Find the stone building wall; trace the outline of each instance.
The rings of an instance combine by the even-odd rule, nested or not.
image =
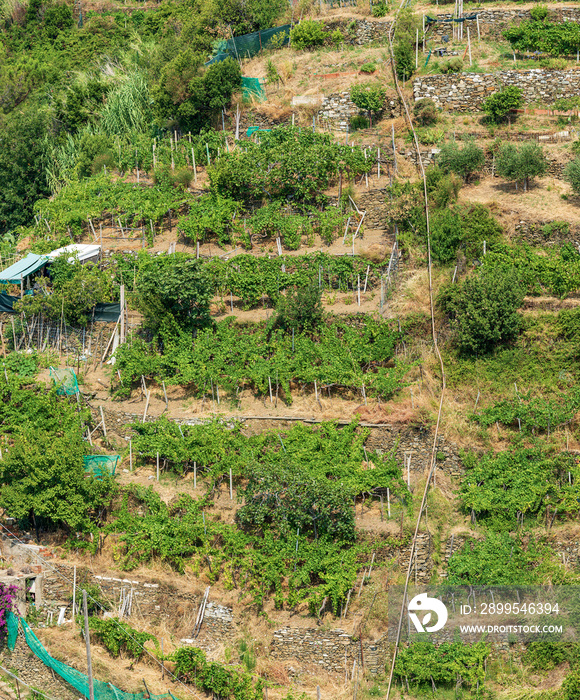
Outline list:
[[[413,84],[414,99],[431,98],[439,106],[457,112],[470,112],[479,110],[487,97],[507,86],[513,85],[521,88],[525,103],[551,104],[558,98],[577,96],[580,92],[580,70],[556,70],[531,69],[501,71],[492,74],[462,73],[447,75],[434,75],[417,78]]]

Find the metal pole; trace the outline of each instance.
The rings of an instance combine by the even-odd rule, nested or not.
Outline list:
[[[94,700],[94,693],[92,669],[89,632],[87,602],[87,595],[86,590],[83,590],[83,602],[84,624],[85,639],[87,656],[87,671],[89,687],[89,700]]]

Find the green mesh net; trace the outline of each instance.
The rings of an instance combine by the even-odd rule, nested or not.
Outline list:
[[[53,367],[50,367],[50,375],[57,388],[57,394],[62,395],[73,395],[78,394],[79,388],[76,376],[74,370],[69,368],[63,369],[57,369]]]
[[[48,652],[24,620],[20,620],[27,644],[31,650],[42,662],[56,673],[65,681],[87,698],[89,697],[88,676],[53,658]],[[129,693],[122,691],[111,684],[93,679],[95,700],[145,700],[149,698],[156,700],[163,698],[175,698],[170,693],[159,695],[147,695],[141,692],[137,693]]]
[[[264,48],[279,48],[288,44],[290,34],[291,24],[278,27],[267,29],[233,38],[219,44],[217,55],[212,58],[206,65],[217,63],[228,57],[232,57],[238,60],[242,58],[251,58]]]
[[[7,643],[8,647],[11,651],[14,650],[16,644],[18,633],[18,618],[15,614],[8,610],[6,615],[7,633]]]
[[[120,455],[91,455],[83,457],[84,467],[86,472],[91,472],[97,479],[102,478],[103,474],[115,475],[116,469],[120,459]]]
[[[245,100],[252,98],[262,101],[266,99],[266,94],[262,82],[259,78],[242,77],[242,99]]]

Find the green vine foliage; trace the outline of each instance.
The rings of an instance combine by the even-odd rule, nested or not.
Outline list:
[[[473,415],[473,420],[482,425],[489,427],[496,423],[500,423],[504,426],[517,430],[524,436],[536,435],[546,433],[571,422],[580,407],[580,393],[576,392],[562,395],[559,399],[552,399],[541,396],[533,397],[530,391],[510,399],[499,401]]]
[[[332,290],[346,291],[356,289],[359,275],[363,283],[368,271],[367,289],[373,290],[380,286],[382,266],[358,256],[336,256],[323,252],[304,255],[285,255],[273,258],[241,254],[227,260],[214,257],[208,260],[198,260],[207,277],[207,283],[214,296],[224,297],[231,293],[240,299],[246,310],[264,302],[275,307],[282,292],[290,287],[308,287],[320,283],[321,291]],[[128,290],[134,289],[142,272],[153,265],[150,254],[141,250],[136,257],[117,254],[113,256],[113,274],[116,282],[125,284]],[[333,211],[327,210],[320,214],[321,218],[327,217],[332,221]],[[181,253],[183,258],[189,257]]]
[[[532,585],[543,583],[550,573],[545,561],[547,554],[546,547],[533,539],[526,543],[522,539],[513,537],[507,532],[496,533],[491,532],[482,540],[468,539],[462,548],[453,553],[449,561],[447,583],[451,585]]]
[[[151,219],[155,224],[170,210],[177,211],[185,200],[185,192],[167,184],[153,187],[137,187],[132,184],[104,174],[99,174],[90,178],[72,182],[61,189],[57,196],[51,199],[39,200],[35,206],[35,214],[40,218],[39,223],[31,230],[37,237],[53,239],[56,232],[66,235],[69,230],[73,236],[81,236],[87,229],[89,217],[93,220],[93,224],[97,223],[107,215],[104,225],[109,225],[113,216],[117,227],[119,218],[125,228],[148,226]],[[46,223],[51,227],[49,232]]]
[[[172,384],[189,386],[199,397],[208,396],[217,400],[217,385],[223,394],[235,397],[245,386],[263,395],[272,387],[289,405],[292,401],[290,382],[298,382],[344,390],[364,391],[369,395],[390,398],[403,386],[408,366],[400,362],[393,367],[394,348],[399,335],[388,323],[367,318],[361,328],[340,320],[330,320],[315,334],[302,333],[292,334],[279,330],[270,331],[265,323],[241,326],[230,318],[216,324],[215,328],[200,330],[192,343],[191,334],[181,331],[162,334],[164,354],[158,354],[157,346],[140,339],[117,349],[115,369],[121,374],[116,386],[118,395],[126,395],[142,376]]]
[[[575,22],[563,22],[555,23],[531,20],[522,22],[517,25],[511,26],[502,33],[515,50],[526,52],[531,50],[549,54],[553,56],[566,56],[575,55],[580,46],[580,26]]]
[[[139,661],[145,652],[144,647],[146,642],[153,641],[157,649],[160,647],[154,635],[136,630],[124,621],[113,618],[104,618],[91,616],[89,620],[89,628],[91,635],[98,643],[102,644],[113,657],[118,658],[122,653]]]
[[[350,177],[355,177],[369,171],[376,160],[376,152],[373,148],[367,154],[359,147],[353,148],[333,142],[330,136],[294,127],[280,127],[262,135],[260,143],[250,143],[245,150],[237,149],[229,154],[225,154],[209,168],[210,192],[248,203],[254,201],[283,199],[295,203],[324,203],[326,199],[322,193],[338,178],[338,172],[344,172]]]
[[[539,295],[547,293],[563,298],[580,289],[580,257],[574,246],[570,243],[565,243],[561,245],[543,250],[532,249],[529,245],[521,244],[516,247],[512,247],[505,245],[499,245],[485,255],[482,261],[484,269],[490,269],[515,272],[520,283],[524,285],[528,294]]]
[[[580,507],[577,497],[576,479],[580,477],[580,469],[571,454],[565,453],[549,456],[538,449],[520,449],[481,456],[471,453],[464,455],[465,475],[462,480],[460,492],[464,508],[496,529],[512,529],[519,523],[523,523],[526,516],[541,517],[549,510],[560,513],[576,513]]]
[[[342,428],[331,423],[312,428],[300,424],[285,433],[271,431],[258,436],[244,437],[239,426],[230,428],[218,422],[180,428],[164,418],[153,423],[135,424],[134,451],[149,460],[158,454],[180,471],[196,462],[199,478],[206,477],[208,496],[198,501],[184,494],[168,506],[153,491],[134,487],[125,492],[107,531],[119,533],[121,566],[129,570],[158,557],[182,573],[189,566],[199,575],[201,571],[213,581],[219,580],[228,588],[236,588],[258,606],[273,595],[277,607],[293,607],[304,600],[314,615],[326,597],[335,614],[355,582],[360,565],[368,558],[368,546],[358,542],[354,528],[353,497],[389,487],[393,496],[406,503],[409,495],[394,457],[363,449],[368,430],[360,429],[355,422]],[[204,511],[212,494],[229,476],[230,469],[243,504],[237,511],[235,526],[209,517]]]
[[[207,661],[204,652],[200,649],[193,647],[182,647],[176,651],[173,657],[176,664],[175,669],[176,676],[182,681],[193,684],[199,689],[223,700],[262,700],[264,691],[264,682],[260,679],[253,679],[251,675],[232,668],[227,668],[220,663]]]
[[[419,686],[424,686],[434,693],[434,685],[452,689],[456,686],[460,677],[463,685],[469,688],[482,688],[485,680],[485,662],[491,651],[490,647],[483,641],[472,644],[466,644],[460,641],[446,642],[436,646],[430,639],[420,639],[399,651],[395,665],[395,673],[399,680]]]

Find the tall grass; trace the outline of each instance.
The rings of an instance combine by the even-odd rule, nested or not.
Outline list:
[[[107,135],[121,135],[131,131],[145,131],[149,127],[153,117],[151,96],[146,79],[142,73],[134,70],[122,79],[121,83],[109,93],[106,104],[101,113],[101,117],[98,123],[98,130]]]

